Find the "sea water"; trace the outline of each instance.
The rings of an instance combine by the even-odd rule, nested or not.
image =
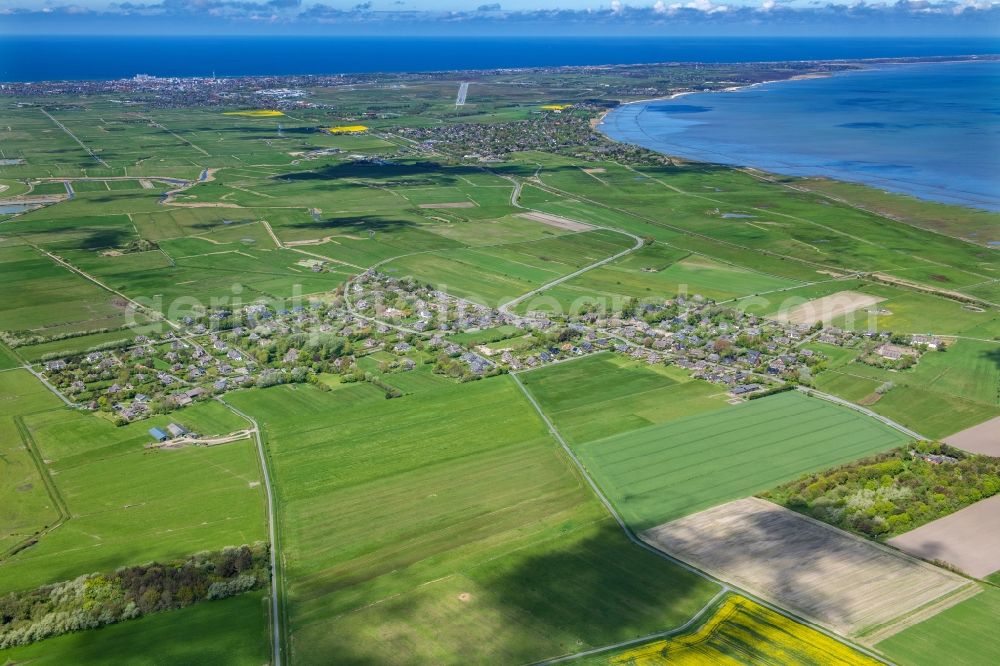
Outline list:
[[[671,100],[642,102],[623,106],[607,114],[600,129],[613,139],[638,144],[655,151],[701,161],[754,167],[777,173],[804,176],[825,176],[869,185],[930,200],[1000,211],[1000,62],[982,61],[879,66],[828,77],[769,83],[733,91],[685,95]]]

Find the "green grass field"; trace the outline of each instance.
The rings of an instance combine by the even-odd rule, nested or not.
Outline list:
[[[715,385],[698,380],[690,380],[685,373],[675,368],[659,366],[653,367],[608,353],[599,354],[521,374],[521,379],[569,443],[580,443],[629,431],[689,415],[727,408],[725,392]]]
[[[1000,415],[998,392],[1000,385],[1000,343],[960,339],[949,346],[945,352],[926,352],[915,367],[904,371],[891,371],[856,363],[837,362],[814,378],[816,388],[849,400],[870,402],[875,390],[890,381],[895,387],[868,407],[930,438],[941,438]]]
[[[651,301],[661,301],[681,294],[698,295],[717,300],[724,300],[749,294],[796,286],[795,281],[751,271],[704,256],[661,245],[653,245],[549,289],[519,306],[519,311],[538,310],[579,311],[581,305],[592,303],[608,305],[620,304],[629,298]]]
[[[8,552],[32,537],[36,533],[58,520],[60,513],[56,500],[50,495],[50,489],[39,471],[40,457],[30,447],[22,431],[21,419],[30,414],[59,408],[62,403],[26,370],[0,371],[0,476],[0,557],[6,556]]]
[[[262,421],[273,462],[287,579],[292,658],[299,663],[324,663],[332,653],[354,662],[400,663],[453,660],[457,644],[466,660],[531,661],[680,624],[714,593],[715,586],[630,545],[586,488],[511,378],[500,377],[464,385],[444,384],[387,402],[372,385],[352,385],[326,394],[309,387],[287,387],[236,393],[231,401]],[[307,421],[296,416],[306,412],[316,415]]]
[[[36,544],[0,561],[0,590],[22,589],[159,558],[181,557],[194,552],[259,541],[265,538],[262,492],[257,457],[249,439],[209,448],[194,447],[171,451],[148,451],[143,446],[151,441],[146,429],[175,421],[204,434],[222,434],[245,427],[245,422],[217,403],[203,403],[171,417],[162,416],[118,428],[97,416],[55,408],[48,399],[49,410],[24,416],[24,434],[37,451],[69,517],[59,527],[41,536]]]
[[[960,666],[974,666],[1000,661],[1000,639],[995,633],[996,619],[1000,611],[1000,589],[986,585],[980,593],[928,619],[907,628],[876,645],[878,650],[897,663],[908,666],[934,666],[945,663]]]
[[[36,664],[40,666],[123,664],[139,666],[181,666],[199,663],[212,663],[239,666],[257,666],[269,662],[270,654],[267,611],[263,592],[257,591],[218,601],[205,602],[179,610],[148,615],[139,619],[90,631],[67,634],[30,645],[0,651],[0,661],[5,664]]]
[[[887,373],[851,364],[852,351],[810,344],[832,358],[817,387],[859,401],[890,378],[897,386],[872,407],[930,436],[940,436],[998,414],[1000,312],[900,287],[835,276],[877,271],[927,285],[996,300],[1000,257],[982,246],[998,215],[894,198],[860,186],[809,182],[805,191],[712,165],[638,166],[645,158],[526,150],[489,163],[465,157],[465,146],[423,146],[406,132],[468,123],[485,132],[502,121],[536,122],[546,102],[616,104],[646,86],[712,87],[746,74],[744,69],[721,65],[711,76],[698,66],[482,74],[464,108],[453,105],[458,82],[445,75],[385,77],[386,85],[339,85],[308,90],[312,105],[273,118],[225,115],[238,108],[166,108],[147,99],[122,104],[123,93],[14,99],[0,113],[4,157],[20,162],[0,165],[1,196],[66,194],[68,177],[75,197],[0,220],[0,330],[33,337],[13,354],[0,345],[0,594],[86,573],[265,538],[261,474],[250,440],[207,448],[149,452],[146,429],[174,420],[207,434],[243,429],[245,422],[214,401],[117,429],[98,416],[70,410],[17,364],[163,330],[111,289],[180,321],[195,302],[272,300],[308,293],[326,299],[352,276],[372,266],[493,306],[629,248],[637,235],[652,243],[519,305],[522,311],[698,294],[768,316],[781,306],[851,288],[881,295],[890,314],[850,322],[852,327],[967,336],[944,354],[929,354],[911,372]],[[261,421],[274,477],[293,663],[528,663],[683,625],[719,588],[628,543],[509,376],[458,385],[421,364],[413,372],[380,374],[375,354],[358,363],[405,394],[389,401],[377,387],[323,374],[329,393],[306,384],[232,393],[232,402]],[[729,407],[723,387],[607,353],[524,373],[519,377],[632,524],[638,529],[902,442],[899,436],[857,413],[793,393]],[[14,663],[262,664],[270,659],[260,592],[1,653]],[[520,217],[529,208],[606,227],[577,233]],[[499,329],[454,337],[464,344],[527,345],[520,331]],[[955,624],[930,625],[952,633],[996,610],[977,597]],[[362,122],[371,129],[363,135],[332,135],[316,129]],[[196,183],[167,199],[168,177]],[[557,117],[561,127],[590,113],[578,107]],[[297,263],[318,256],[330,259],[323,273]],[[137,240],[155,241],[159,249],[123,253]]]
[[[907,438],[888,427],[855,412],[799,393],[788,392],[706,414],[687,417],[575,446],[585,466],[631,526],[639,531],[736,498],[748,496],[811,470],[817,470],[867,454],[901,445]]]

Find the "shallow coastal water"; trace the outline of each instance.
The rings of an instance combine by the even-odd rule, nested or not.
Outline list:
[[[183,37],[91,35],[83,36],[5,35],[0,40],[0,81],[112,79],[143,73],[159,76],[224,76],[452,70],[665,62],[747,62],[801,60],[918,57],[998,53],[1000,40],[993,37],[928,38],[896,37],[863,38],[773,37],[637,37],[603,36],[576,37],[522,36],[412,37],[394,36],[187,36]]]
[[[660,152],[703,161],[755,167],[781,174],[834,177],[937,201],[1000,211],[1000,62],[967,62],[886,66],[829,77],[771,83],[729,92],[691,94],[668,100],[634,103],[609,112],[600,128],[613,139],[638,144]]]

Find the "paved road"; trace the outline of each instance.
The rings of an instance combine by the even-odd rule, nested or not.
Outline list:
[[[462,106],[465,104],[469,86],[468,82],[461,83],[457,94],[455,107]]]
[[[631,247],[614,255],[598,261],[547,283],[512,300],[500,305],[498,309],[501,313],[510,314],[510,308],[554,286],[572,279],[584,273],[620,258],[641,248],[644,242],[642,238],[628,232],[610,228],[591,225],[598,229],[602,229],[626,235],[634,239],[636,243]]]
[[[254,418],[227,402],[218,396],[217,400],[231,411],[246,420],[252,425],[251,432],[254,438],[259,458],[266,495],[269,539],[271,544],[270,553],[271,614],[272,622],[272,666],[282,666],[282,648],[283,642],[282,615],[280,611],[279,597],[281,593],[281,575],[279,567],[282,559],[278,556],[278,545],[273,492],[271,480],[259,424]]]
[[[871,417],[917,440],[927,440],[930,439],[890,419],[864,407],[830,394],[824,393],[815,389],[799,386],[798,390],[810,395],[847,407]]]
[[[565,441],[555,426],[532,395],[526,388],[515,373],[510,376],[543,421],[552,437],[557,441],[595,495],[633,544],[696,575],[721,585],[720,593],[731,591],[752,600],[773,611],[810,627],[882,663],[890,663],[880,656],[861,646],[850,642],[843,637],[793,614],[757,596],[714,577],[656,548],[639,538],[625,522],[593,480],[580,461]],[[616,646],[606,646],[597,650],[615,649]],[[576,655],[566,655],[567,659]],[[558,658],[547,663],[557,661],[562,658]]]
[[[27,370],[33,375],[47,388],[57,396],[68,406],[73,408],[80,407],[77,403],[72,402],[53,385],[42,375],[33,368],[29,363],[25,363],[22,367]]]

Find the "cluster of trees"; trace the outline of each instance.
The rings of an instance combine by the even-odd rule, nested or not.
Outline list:
[[[154,241],[141,238],[130,241],[118,250],[124,254],[145,252],[159,249],[158,244]]]
[[[940,443],[920,442],[910,448],[900,448],[818,473],[810,474],[761,495],[784,506],[841,528],[879,539],[889,538],[956,511],[1000,492],[1000,458],[969,454]]]
[[[268,544],[259,543],[198,554],[165,564],[156,563],[122,568],[113,573],[84,575],[72,580],[0,597],[0,649],[21,645],[77,630],[94,628],[135,618],[151,613],[184,607],[205,600],[223,599],[265,585],[269,577]]]

